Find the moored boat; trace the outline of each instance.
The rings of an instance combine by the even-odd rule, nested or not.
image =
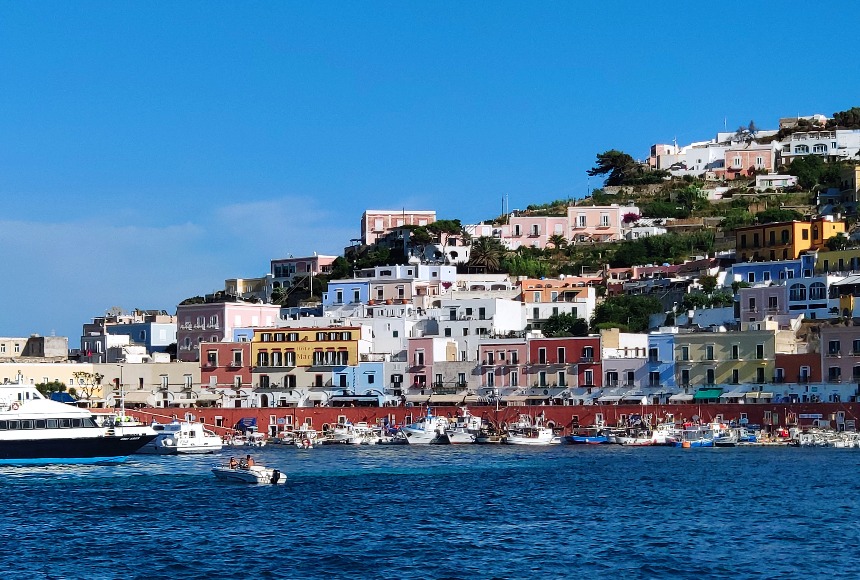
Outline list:
[[[213,432],[204,428],[203,424],[179,421],[168,424],[153,423],[151,427],[159,435],[136,452],[138,453],[167,455],[180,454],[197,454],[214,453],[220,451],[223,445],[221,438]]]

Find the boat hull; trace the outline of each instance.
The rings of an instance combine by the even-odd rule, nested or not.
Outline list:
[[[66,438],[9,440],[0,441],[0,465],[21,464],[81,463],[116,462],[124,461],[129,456],[157,437],[155,433],[151,435],[144,434]]]
[[[213,473],[219,480],[239,483],[262,484],[272,485],[285,483],[287,478],[280,470],[267,468],[260,466],[255,466],[248,468],[230,468],[226,466],[219,466],[211,469]]]

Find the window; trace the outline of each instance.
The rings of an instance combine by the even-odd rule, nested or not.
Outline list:
[[[681,349],[681,360],[689,360],[689,346],[682,346]]]
[[[609,227],[610,225],[610,219],[608,214],[601,214],[600,221],[600,226],[603,227]]]
[[[660,372],[649,372],[649,387],[660,387]]]
[[[810,285],[809,292],[809,300],[826,300],[826,287],[824,283],[819,282],[815,282]]]
[[[768,306],[769,310],[778,310],[778,297],[774,296],[770,296],[769,298],[768,296]]]
[[[753,272],[749,272],[747,275],[747,282],[750,283],[754,283],[755,281],[755,273]]]
[[[686,387],[690,385],[690,373],[689,369],[682,369],[681,372],[681,385]]]
[[[760,367],[756,367],[756,382],[761,383],[765,382],[765,369]]]
[[[801,230],[802,240],[809,240],[809,231],[807,228],[804,228]]]
[[[583,375],[584,385],[593,385],[593,370],[584,370]]]
[[[539,348],[538,351],[538,364],[546,364],[547,362],[547,353],[546,348]]]
[[[659,352],[657,348],[650,348],[649,351],[649,362],[658,362],[659,360]]]
[[[828,372],[828,382],[841,382],[841,367],[829,367]]]
[[[705,350],[706,351],[705,355],[705,359],[708,360],[714,360],[714,346],[712,345],[706,345]]]
[[[585,228],[587,224],[587,220],[585,215],[580,213],[577,217],[577,219],[578,227],[583,228]]]
[[[731,350],[731,358],[734,360],[739,360],[739,345],[732,345]]]
[[[748,302],[749,306],[748,310],[752,312],[755,312],[756,308],[756,301],[754,297],[750,297]]]
[[[739,382],[739,370],[737,369],[732,369],[731,374],[731,383],[734,384],[738,384]]]
[[[715,384],[715,370],[712,368],[708,368],[710,369],[706,369],[706,384],[711,385]]]
[[[756,347],[756,358],[760,360],[764,359],[764,345],[759,343]]]
[[[562,364],[566,362],[566,357],[565,348],[560,346],[557,350],[557,363]]]
[[[518,386],[518,372],[514,371],[510,373],[510,386],[514,387]]]
[[[838,340],[830,340],[828,344],[828,355],[835,356],[841,354],[841,342]]]
[[[584,347],[582,353],[582,359],[587,362],[589,362],[593,360],[594,356],[594,352],[593,347]]]

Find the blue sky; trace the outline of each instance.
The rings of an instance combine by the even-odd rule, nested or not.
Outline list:
[[[860,104],[860,66],[853,43],[829,25],[838,10],[839,22],[858,23],[859,7],[820,8],[807,2],[744,2],[741,15],[711,5],[671,7],[638,2],[120,2],[21,2],[0,2],[0,240],[4,249],[0,336],[59,333],[77,345],[81,324],[113,307],[173,310],[180,299],[221,289],[225,278],[262,276],[270,259],[314,252],[338,254],[358,232],[363,209],[435,209],[440,217],[472,222],[498,215],[505,193],[511,209],[581,194],[600,184],[585,175],[597,153],[615,147],[643,159],[651,142],[704,140],[753,120],[761,128],[775,128],[780,116],[841,111]]]

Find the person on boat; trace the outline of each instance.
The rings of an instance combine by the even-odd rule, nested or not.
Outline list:
[[[249,453],[246,457],[246,462],[245,460],[246,467],[250,468],[251,467],[255,465],[255,463],[253,459]]]
[[[239,466],[239,464],[235,457],[231,457],[229,461],[229,468],[232,469],[237,469]]]

